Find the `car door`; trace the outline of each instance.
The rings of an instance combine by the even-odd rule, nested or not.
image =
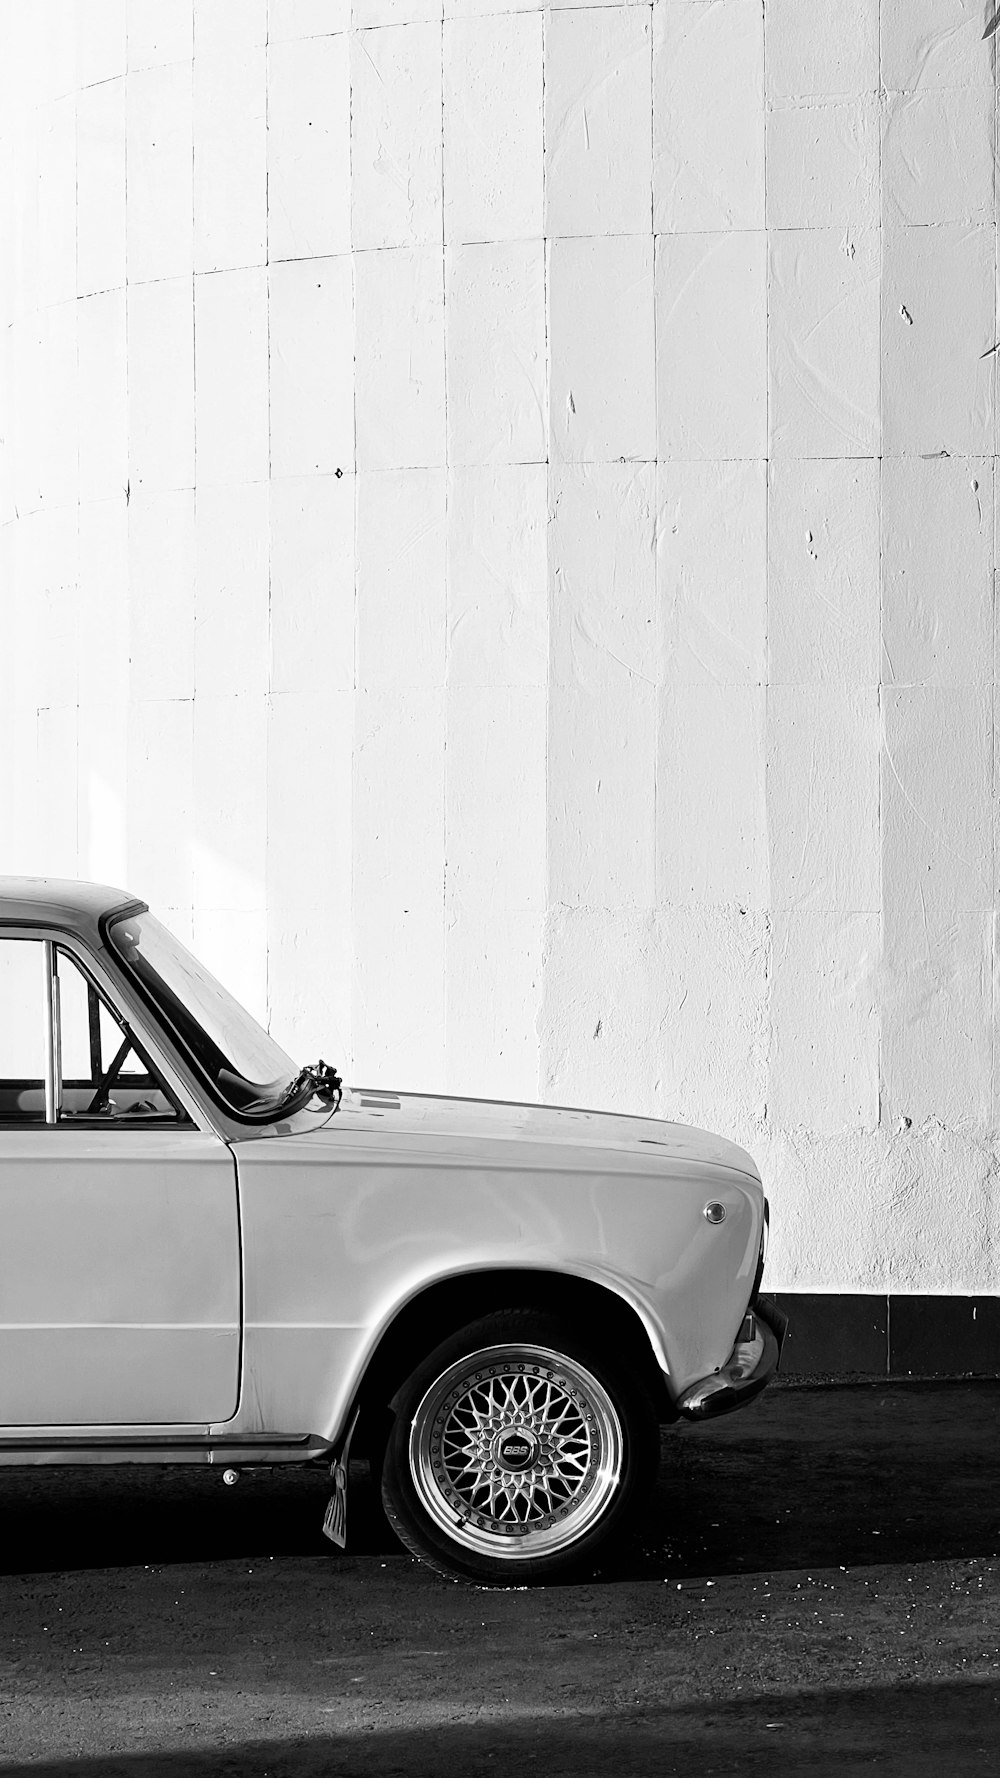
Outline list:
[[[231,1150],[215,1132],[199,1128],[71,944],[6,929],[0,946],[0,1428],[190,1427],[226,1421],[237,1408],[240,1353],[240,1244],[235,1166]]]

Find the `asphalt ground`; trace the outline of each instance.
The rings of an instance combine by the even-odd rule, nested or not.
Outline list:
[[[352,1476],[350,1550],[340,1555],[319,1533],[328,1487],[322,1472],[251,1473],[227,1490],[217,1472],[182,1470],[0,1471],[0,1772],[54,1778],[316,1778],[344,1774],[445,1778],[483,1774],[657,1778],[661,1774],[907,1774],[907,1778],[1000,1775],[1000,1382],[775,1388],[747,1410],[711,1425],[666,1431],[659,1487],[626,1545],[583,1582],[538,1590],[489,1591],[442,1582],[395,1546],[362,1470]]]

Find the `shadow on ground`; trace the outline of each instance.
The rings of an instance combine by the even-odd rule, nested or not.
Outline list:
[[[780,1774],[782,1778],[835,1774],[842,1778],[873,1769],[914,1778],[937,1778],[945,1770],[969,1778],[995,1778],[1000,1717],[1000,1686],[964,1681],[914,1686],[770,1695],[713,1706],[689,1706],[604,1717],[589,1715],[527,1716],[515,1723],[444,1724],[404,1731],[380,1729],[119,1756],[78,1757],[3,1767],[5,1778],[332,1778],[341,1773],[357,1778],[471,1778],[478,1774],[539,1770],[549,1778],[584,1778],[613,1769],[617,1778],[691,1778],[691,1774]]]
[[[594,1573],[604,1582],[678,1576],[982,1557],[1000,1550],[1000,1495],[996,1488],[996,1453],[1000,1445],[1000,1382],[948,1383],[775,1388],[745,1411],[701,1427],[686,1426],[665,1431],[660,1481],[629,1545]],[[213,1561],[236,1556],[337,1556],[319,1531],[329,1489],[323,1469],[247,1473],[235,1489],[224,1488],[219,1471],[145,1468],[0,1470],[0,1509],[5,1527],[0,1572],[11,1574]],[[359,1556],[400,1554],[362,1467],[355,1466],[352,1487],[350,1553]]]
[[[697,1575],[959,1559],[995,1553],[1000,1547],[1000,1498],[996,1486],[996,1454],[1000,1444],[1000,1383],[992,1381],[775,1388],[748,1409],[703,1427],[687,1427],[667,1437],[659,1486],[636,1546],[625,1554],[621,1574],[637,1578],[664,1571]]]

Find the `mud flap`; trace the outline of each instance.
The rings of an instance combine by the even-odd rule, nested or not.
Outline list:
[[[330,1469],[333,1486],[333,1492],[327,1506],[322,1526],[323,1534],[342,1549],[346,1548],[347,1534],[347,1493],[350,1447],[357,1424],[360,1410],[356,1408]]]

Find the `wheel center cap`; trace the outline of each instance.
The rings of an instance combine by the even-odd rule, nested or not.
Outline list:
[[[506,1471],[517,1473],[531,1468],[537,1460],[539,1448],[538,1437],[529,1429],[518,1427],[507,1427],[494,1437],[492,1454],[494,1462]]]

